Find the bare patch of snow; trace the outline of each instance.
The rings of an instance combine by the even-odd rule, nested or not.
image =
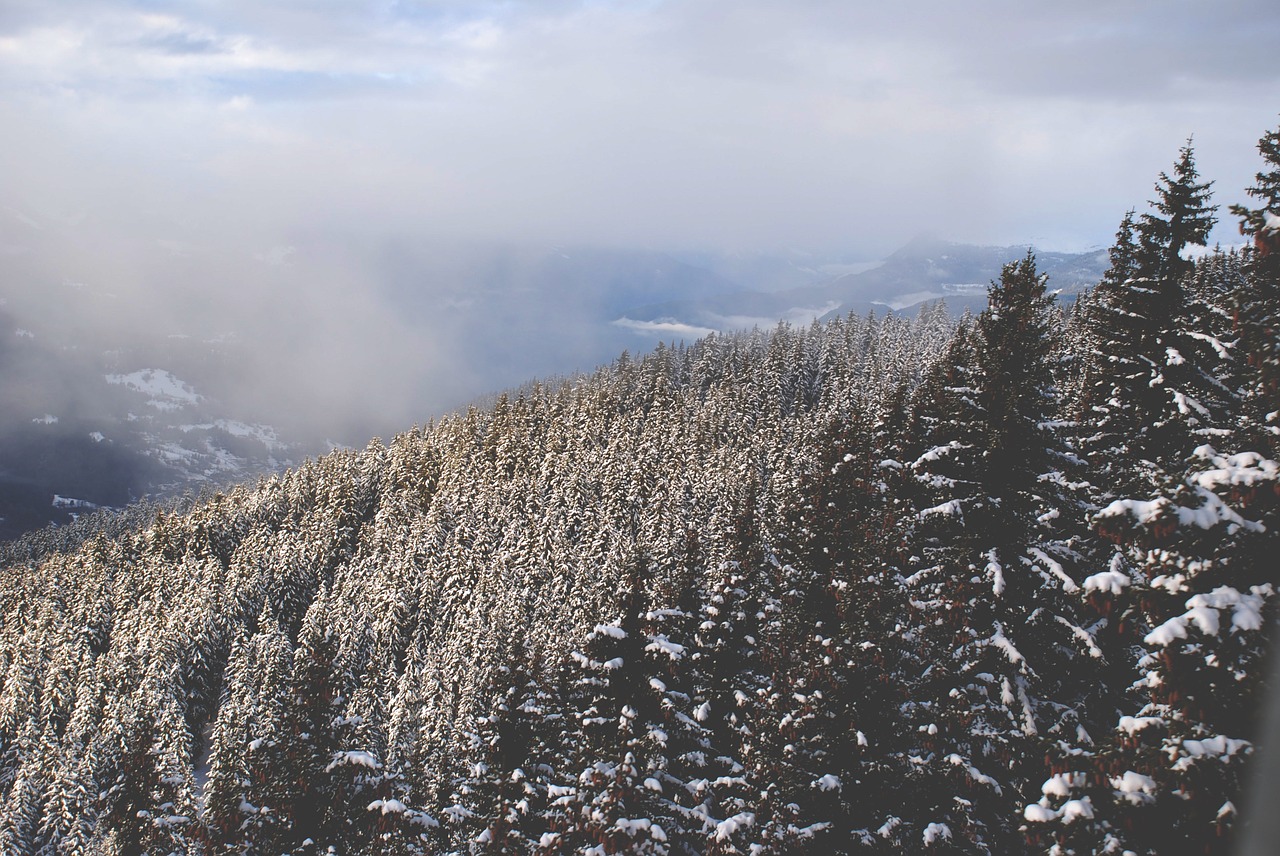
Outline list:
[[[176,410],[186,406],[199,403],[202,398],[193,388],[164,369],[143,369],[127,374],[114,374],[105,376],[106,381],[110,384],[123,386],[149,396],[148,405],[164,412]]]

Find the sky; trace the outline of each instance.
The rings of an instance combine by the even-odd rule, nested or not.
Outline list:
[[[453,401],[500,378],[475,364],[439,369],[460,345],[458,326],[412,317],[375,298],[389,243],[469,241],[739,254],[785,252],[850,263],[883,257],[922,232],[966,242],[1081,250],[1107,246],[1125,209],[1143,206],[1189,136],[1220,203],[1238,201],[1260,165],[1254,144],[1280,113],[1280,13],[1272,0],[1076,0],[1070,3],[811,0],[381,0],[190,0],[5,0],[0,13],[0,259],[20,259],[23,283],[79,282],[150,307],[147,320],[184,334],[197,322],[230,324],[228,306],[275,314],[250,337],[279,326],[281,346],[263,358],[262,371],[312,372],[301,399],[332,386],[360,392],[374,375],[424,401]],[[451,281],[442,301],[456,303],[468,284]],[[416,372],[389,369],[405,359],[426,367]],[[1230,243],[1235,231],[1224,222],[1214,239]],[[424,274],[422,290],[441,287]]]
[[[743,251],[790,249],[873,258],[925,228],[958,240],[994,243],[1033,241],[1056,250],[1106,244],[1125,208],[1145,203],[1157,173],[1171,164],[1182,141],[1194,133],[1202,174],[1218,180],[1220,196],[1235,198],[1256,169],[1254,144],[1280,112],[1280,13],[1271,2],[947,2],[862,3],[845,0],[607,0],[363,2],[110,2],[9,0],[0,7],[0,116],[6,133],[0,185],[11,207],[34,219],[108,210],[141,230],[169,220],[176,241],[229,219],[271,233],[292,229],[393,230],[520,240]]]

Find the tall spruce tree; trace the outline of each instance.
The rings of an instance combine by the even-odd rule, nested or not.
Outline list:
[[[1204,244],[1216,221],[1215,206],[1210,203],[1212,182],[1201,182],[1194,161],[1192,140],[1188,139],[1180,151],[1171,176],[1162,171],[1155,186],[1157,198],[1149,202],[1153,210],[1143,214],[1138,221],[1139,269],[1162,286],[1163,292],[1170,300],[1169,310],[1176,310],[1176,291],[1170,286],[1191,270],[1191,262],[1183,257],[1183,251],[1191,246]]]
[[[1103,499],[1129,495],[1175,482],[1191,448],[1188,439],[1212,437],[1229,428],[1229,392],[1216,377],[1218,357],[1203,331],[1196,329],[1183,281],[1194,265],[1182,256],[1187,247],[1204,242],[1216,220],[1210,202],[1210,183],[1199,182],[1190,141],[1181,150],[1172,177],[1162,171],[1150,209],[1135,222],[1127,214],[1118,231],[1110,268],[1089,302],[1090,351],[1089,380],[1078,408],[1081,430],[1080,447],[1090,458]]]
[[[1031,835],[1060,852],[1227,853],[1231,848],[1259,701],[1266,644],[1264,629],[1274,611],[1276,529],[1280,519],[1280,465],[1256,449],[1217,452],[1260,440],[1245,407],[1244,431],[1212,430],[1209,418],[1166,436],[1181,442],[1182,466],[1172,453],[1165,458],[1166,478],[1106,504],[1093,519],[1096,534],[1118,545],[1111,559],[1083,582],[1086,599],[1134,650],[1131,691],[1109,736],[1060,760],[1059,772],[1044,783],[1040,800],[1024,808]],[[1197,366],[1203,377],[1213,375],[1209,353],[1192,351],[1193,343],[1210,343],[1220,360],[1232,346],[1195,327],[1196,308],[1186,306],[1163,335],[1179,358],[1176,367]],[[1196,271],[1200,293],[1224,292],[1241,286],[1230,265],[1211,260]],[[1265,363],[1249,351],[1259,343],[1242,334],[1234,347],[1246,349],[1235,361],[1259,372]],[[1217,424],[1226,424],[1240,411],[1230,395],[1213,402]],[[1244,371],[1244,389],[1259,390],[1260,375]]]
[[[959,852],[1008,852],[1022,841],[1014,810],[1020,795],[1039,777],[1045,742],[1077,736],[1088,691],[1080,666],[1103,655],[1081,622],[1073,593],[1078,589],[1076,527],[1083,511],[1068,474],[1079,463],[1059,433],[1051,367],[1050,301],[1033,255],[1006,266],[989,291],[989,305],[969,330],[962,329],[942,371],[956,373],[917,405],[912,422],[923,430],[912,453],[920,521],[913,540],[919,558],[908,581],[904,614],[913,616],[912,640],[922,648],[921,670],[910,679],[908,700],[902,707],[900,749],[909,773],[901,785],[906,814],[889,834],[905,848],[942,840]]]
[[[1275,452],[1280,450],[1280,129],[1267,132],[1257,144],[1264,161],[1264,169],[1256,173],[1255,184],[1245,191],[1262,204],[1257,209],[1233,204],[1230,211],[1241,219],[1240,228],[1242,233],[1254,238],[1254,250],[1247,256],[1244,287],[1237,293],[1234,316],[1241,344],[1254,373],[1245,390],[1249,421],[1256,426],[1258,442]]]

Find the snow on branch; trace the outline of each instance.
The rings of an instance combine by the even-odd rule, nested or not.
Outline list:
[[[1231,632],[1255,631],[1262,627],[1262,611],[1266,600],[1275,593],[1270,583],[1259,586],[1253,586],[1248,595],[1228,586],[1221,586],[1206,594],[1195,595],[1186,601],[1187,611],[1182,615],[1172,617],[1148,633],[1144,638],[1146,644],[1162,647],[1170,645],[1177,639],[1186,639],[1189,625],[1194,625],[1205,636],[1218,636],[1220,632],[1220,612],[1231,609]]]

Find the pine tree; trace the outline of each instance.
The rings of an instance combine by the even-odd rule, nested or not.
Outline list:
[[[1210,203],[1212,182],[1200,182],[1193,155],[1192,142],[1189,138],[1180,150],[1173,177],[1162,171],[1155,186],[1157,198],[1149,203],[1155,211],[1142,214],[1138,222],[1138,253],[1139,269],[1158,284],[1161,292],[1169,302],[1169,310],[1176,313],[1176,282],[1190,270],[1191,262],[1181,256],[1189,246],[1203,245],[1216,222],[1215,207]]]
[[[1245,392],[1251,422],[1257,426],[1256,442],[1272,450],[1273,458],[1280,449],[1280,128],[1266,133],[1259,141],[1258,148],[1264,160],[1264,170],[1257,173],[1255,184],[1245,191],[1262,205],[1255,209],[1240,205],[1231,206],[1232,213],[1241,218],[1241,233],[1255,237],[1255,245],[1246,262],[1244,287],[1236,293],[1234,318],[1239,335],[1239,346],[1246,354],[1254,375]]]
[[[1209,198],[1210,183],[1199,183],[1190,142],[1182,149],[1172,177],[1162,171],[1152,211],[1142,214],[1134,228],[1129,214],[1122,223],[1112,253],[1112,266],[1092,297],[1085,323],[1090,327],[1088,381],[1078,411],[1082,435],[1080,444],[1097,474],[1095,482],[1105,499],[1151,490],[1175,481],[1196,437],[1201,442],[1230,428],[1231,391],[1217,378],[1218,354],[1196,325],[1183,281],[1194,266],[1181,256],[1185,247],[1204,242],[1215,221]]]
[[[1266,570],[1276,549],[1276,527],[1280,515],[1280,464],[1256,450],[1221,455],[1206,441],[1186,450],[1186,464],[1173,472],[1166,483],[1154,485],[1147,492],[1114,500],[1099,511],[1093,525],[1099,535],[1119,545],[1107,568],[1087,578],[1082,589],[1126,644],[1134,644],[1137,654],[1134,690],[1111,734],[1096,748],[1067,759],[1058,775],[1046,780],[1040,802],[1026,807],[1026,818],[1034,828],[1044,823],[1060,846],[1073,852],[1229,852],[1259,701],[1266,644],[1262,631],[1274,612],[1275,576]],[[1227,294],[1241,284],[1231,265],[1210,259],[1196,273],[1201,294]],[[1258,371],[1265,362],[1249,351],[1259,345],[1242,334],[1235,347],[1246,346],[1232,373],[1242,376],[1246,391],[1263,388],[1257,374],[1251,379],[1241,365]],[[1214,435],[1183,434],[1188,447],[1199,439],[1225,443],[1266,439],[1253,431],[1246,407],[1245,430]]]
[[[925,380],[911,419],[917,433],[912,439],[919,525],[912,537],[918,563],[908,580],[904,613],[913,616],[912,642],[921,647],[921,671],[912,677],[897,737],[905,775],[902,800],[912,811],[892,827],[892,837],[904,844],[945,835],[959,852],[1005,851],[1022,840],[1013,815],[1018,797],[1039,774],[1042,748],[1048,741],[1076,738],[1089,690],[1078,665],[1104,656],[1080,619],[1073,595],[1079,587],[1077,530],[1083,511],[1069,474],[1079,464],[1057,429],[1051,366],[1050,297],[1031,255],[1007,266],[989,291],[989,305],[970,330],[963,327],[938,370],[951,376]]]

